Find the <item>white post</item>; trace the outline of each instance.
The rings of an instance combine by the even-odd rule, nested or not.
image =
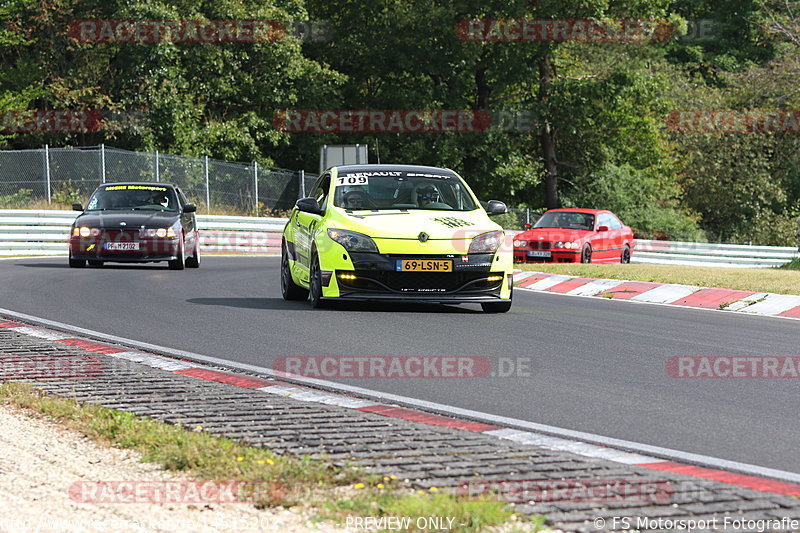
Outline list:
[[[105,149],[104,144],[100,144],[100,171],[101,175],[102,183],[106,183],[106,176],[105,153]]]
[[[155,181],[158,182],[160,181],[159,158],[158,155],[158,150],[156,150],[154,154],[154,169]]]
[[[44,170],[46,182],[47,196],[48,204],[52,203],[51,202],[51,178],[50,174],[49,153],[49,147],[46,143],[44,146]]]
[[[255,204],[255,213],[256,217],[259,216],[258,197],[258,163],[254,161],[254,182]]]
[[[302,198],[306,196],[305,189],[304,174],[304,170],[300,170],[299,173],[299,198]]]
[[[210,202],[209,179],[209,175],[208,156],[204,156],[204,173],[205,187],[205,191],[207,210],[207,214],[210,214]]]

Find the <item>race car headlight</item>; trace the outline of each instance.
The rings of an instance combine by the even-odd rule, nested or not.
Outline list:
[[[498,230],[484,233],[473,238],[470,245],[468,253],[495,253],[504,240],[504,232]]]
[[[527,245],[527,241],[525,240],[514,240],[514,246],[517,247],[522,247]]]
[[[579,247],[578,243],[569,241],[571,242],[556,242],[555,247],[561,249],[561,248],[566,249],[576,249]]]
[[[376,244],[369,236],[359,233],[351,231],[338,229],[328,229],[328,234],[330,238],[344,247],[348,252],[378,252]]]

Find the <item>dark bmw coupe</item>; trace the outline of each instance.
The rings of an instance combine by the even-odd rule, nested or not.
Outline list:
[[[73,209],[82,211],[72,225],[69,244],[69,267],[84,267],[88,260],[89,266],[102,266],[104,262],[117,262],[138,263],[167,261],[170,269],[197,268],[200,263],[199,240],[195,217],[196,205],[187,202],[179,187],[164,183],[110,183],[97,187],[85,208],[80,204],[73,204]]]

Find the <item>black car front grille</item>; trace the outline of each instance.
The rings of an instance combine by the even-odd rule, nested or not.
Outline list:
[[[528,247],[533,250],[547,250],[551,249],[551,241],[529,241]]]
[[[501,284],[502,280],[489,282],[485,281],[490,274],[486,272],[413,272],[358,270],[354,272],[356,279],[339,278],[339,283],[344,287],[360,290],[386,292],[387,287],[390,291],[405,293],[414,292],[425,293],[446,293],[455,291],[463,287],[465,292],[490,290]]]

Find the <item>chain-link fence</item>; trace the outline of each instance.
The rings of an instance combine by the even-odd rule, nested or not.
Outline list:
[[[100,145],[93,147],[44,148],[31,150],[0,151],[0,208],[20,208],[56,206],[62,207],[74,202],[84,202],[100,183],[126,181],[171,182],[182,189],[191,202],[196,203],[200,213],[267,216],[290,210],[297,199],[310,189],[317,176],[300,171],[263,168],[256,163],[245,164],[220,161],[208,158],[194,158],[151,152],[135,152]]]

